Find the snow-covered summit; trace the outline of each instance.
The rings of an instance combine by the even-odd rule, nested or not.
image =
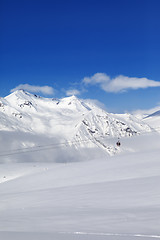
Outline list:
[[[75,149],[91,149],[97,148],[101,151],[111,155],[121,151],[123,148],[119,148],[115,145],[116,139],[126,137],[136,136],[143,133],[152,131],[148,125],[129,114],[112,114],[107,112],[94,104],[95,103],[89,104],[87,101],[79,99],[75,96],[68,97],[60,99],[46,98],[40,97],[22,90],[17,90],[8,96],[0,99],[0,131],[16,132],[14,133],[20,132],[24,134],[31,134],[38,138],[39,135],[52,139],[56,142],[61,143],[69,143],[70,147],[74,145]],[[29,143],[29,145],[35,146],[34,140]],[[23,145],[28,146],[28,144],[24,141]]]

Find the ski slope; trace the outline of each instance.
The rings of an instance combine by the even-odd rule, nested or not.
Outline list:
[[[103,157],[82,161],[76,162],[76,154],[74,162],[60,163],[41,162],[5,163],[1,164],[0,173],[0,239],[10,240],[41,239],[46,240],[53,239],[57,240],[88,239],[98,240],[105,239],[125,239],[129,240],[136,239],[151,239],[160,238],[160,189],[159,185],[160,179],[160,134],[153,134],[124,139],[123,145],[131,145],[135,152],[127,153],[110,157]]]
[[[19,90],[0,100],[0,231],[0,239],[11,240],[64,240],[113,240],[160,239],[160,155],[159,112],[139,119],[130,114],[111,114],[101,109],[91,102],[79,99],[74,96],[61,99],[47,99]],[[121,146],[117,148],[116,143],[120,137]]]

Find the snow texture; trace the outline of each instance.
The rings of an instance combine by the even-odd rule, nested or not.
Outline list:
[[[11,240],[64,240],[126,240],[137,240],[160,239],[160,189],[159,185],[160,179],[160,135],[156,128],[150,127],[147,119],[146,123],[129,114],[110,114],[92,104],[88,105],[75,97],[71,97],[63,99],[44,99],[22,91],[18,91],[1,100],[0,121],[1,130],[0,139],[1,143],[0,152],[0,239]],[[121,143],[120,149],[114,144],[119,136]],[[158,116],[149,116],[150,119]]]

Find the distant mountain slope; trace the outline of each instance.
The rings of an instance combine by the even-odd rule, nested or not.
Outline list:
[[[151,114],[150,114],[143,119],[145,123],[146,123],[151,126],[151,127],[155,129],[155,131],[160,132],[160,110],[159,110],[155,112],[154,112]]]
[[[160,116],[160,110],[158,111],[157,111],[147,116],[146,118],[158,116]]]
[[[129,114],[114,114],[108,113],[92,103],[85,102],[85,100],[81,100],[74,96],[61,99],[55,99],[43,98],[29,93],[22,90],[18,90],[6,97],[0,99],[0,132],[8,131],[8,134],[12,132],[12,142],[10,139],[8,147],[10,149],[15,149],[15,147],[24,147],[37,146],[40,140],[41,146],[50,142],[57,144],[66,144],[75,148],[73,150],[88,149],[99,149],[97,150],[112,155],[123,150],[121,148],[117,148],[116,143],[117,139],[120,138],[134,136],[151,131],[150,127],[140,120]],[[22,141],[15,135],[14,139],[14,133],[21,135]]]

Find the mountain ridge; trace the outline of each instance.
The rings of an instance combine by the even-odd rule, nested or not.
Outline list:
[[[38,137],[40,135],[49,139],[53,139],[60,143],[62,142],[68,144],[73,147],[78,150],[86,148],[92,150],[96,148],[109,155],[113,155],[124,150],[122,148],[118,148],[115,143],[119,138],[135,136],[145,132],[151,132],[151,128],[147,124],[130,114],[117,114],[109,113],[94,104],[90,104],[74,96],[64,98],[60,99],[46,98],[35,95],[22,90],[17,90],[8,96],[0,99],[0,131],[17,132],[25,133],[37,136]],[[22,142],[24,146],[28,146],[29,143]],[[34,140],[33,143],[29,145],[35,145]],[[114,141],[110,140],[114,139]]]

